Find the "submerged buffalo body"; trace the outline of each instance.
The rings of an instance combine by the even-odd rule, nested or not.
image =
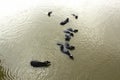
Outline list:
[[[52,13],[52,11],[51,11],[49,12],[48,13],[49,18],[50,17]]]
[[[68,23],[69,22],[69,18],[66,18],[64,21],[60,22],[60,25],[64,25]]]
[[[49,61],[39,62],[41,61],[32,61],[30,62],[31,66],[36,67],[47,67],[51,65]]]
[[[74,19],[78,19],[78,16],[74,14],[71,14],[76,18]]]

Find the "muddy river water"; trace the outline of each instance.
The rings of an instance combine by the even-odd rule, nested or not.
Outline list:
[[[35,2],[34,0],[28,0],[30,1],[25,0],[25,3],[19,0],[14,2],[7,1],[11,3],[4,2],[0,3],[1,4],[0,9],[0,80],[119,80],[120,78],[120,21],[120,0],[96,0],[91,1],[87,0],[71,0],[68,3],[67,0],[57,1],[59,0],[44,0],[46,1],[40,0]],[[70,44],[75,46],[75,50],[71,51],[71,53],[74,57],[74,61],[64,54],[62,54],[57,45],[56,46],[57,42],[64,42],[64,35],[63,30],[68,28],[72,28],[77,29],[80,31],[73,36],[72,40],[71,38]],[[52,65],[47,68],[41,67],[43,68],[33,68],[30,64],[30,60],[35,60],[42,61],[49,60]],[[63,26],[60,25],[60,22],[66,19],[67,17],[70,19],[69,23]],[[73,13],[79,16],[77,20],[70,14],[74,14]],[[53,11],[50,17],[46,16],[49,11]],[[8,7],[5,7],[7,3]]]

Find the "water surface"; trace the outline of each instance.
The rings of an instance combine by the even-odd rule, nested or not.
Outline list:
[[[0,27],[0,61],[1,59],[0,66],[0,79],[3,80],[116,80],[120,79],[119,75],[120,75],[120,48],[120,26],[119,28],[120,22],[120,11],[119,0],[114,1],[112,0],[99,1],[99,0],[91,2],[86,0],[85,1],[81,1],[80,5],[73,6],[71,0],[71,4],[67,5],[63,3],[57,6],[57,1],[52,1],[55,3],[47,6],[47,2],[42,5],[39,3],[35,6],[28,7],[15,13],[15,12],[8,14],[2,14],[1,18]],[[71,51],[75,59],[73,60],[69,59],[69,57],[61,53],[58,46],[55,44],[58,42],[64,42],[64,32],[62,31],[70,27],[79,30],[79,32],[75,34],[75,36],[71,39],[70,44],[75,46],[77,48],[73,51]],[[47,68],[34,68],[30,66],[30,60],[36,60],[43,61],[47,60],[51,61],[51,66]],[[58,25],[62,21],[68,17],[70,18],[70,22],[64,26]],[[70,15],[74,13],[79,16],[78,21],[72,16]],[[51,17],[47,17],[47,12],[52,10],[53,12]]]

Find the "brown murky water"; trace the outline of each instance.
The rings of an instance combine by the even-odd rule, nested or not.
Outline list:
[[[113,1],[113,0],[106,1],[108,0],[102,1],[90,1],[84,0],[86,1],[81,1],[80,5],[74,6],[64,4],[60,5],[55,4],[47,6],[47,3],[44,3],[44,5],[38,5],[31,7],[27,8],[16,13],[5,16],[1,16],[0,21],[1,19],[0,26],[0,61],[1,59],[0,66],[0,80],[119,80],[120,78],[120,34],[120,0]],[[61,53],[58,46],[55,44],[58,42],[64,42],[64,35],[63,31],[69,27],[74,28],[79,30],[79,32],[75,34],[75,36],[71,39],[70,44],[75,46],[77,48],[73,51],[71,51],[75,59],[73,60],[69,59],[69,57]],[[51,66],[47,68],[34,68],[30,66],[30,60],[38,60],[42,61],[47,60],[51,61]],[[70,17],[70,22],[64,26],[58,24],[67,17]],[[79,16],[78,20],[74,19],[71,15],[73,12]],[[47,17],[47,12],[52,10],[53,13],[51,17]]]

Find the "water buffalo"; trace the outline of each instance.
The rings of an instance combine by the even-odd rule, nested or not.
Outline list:
[[[76,29],[69,28],[66,30],[76,33],[78,32],[78,29]]]
[[[62,43],[57,43],[58,46],[59,44],[61,52],[69,56],[70,59],[74,59],[74,57],[73,56],[65,46],[66,45],[60,44]]]
[[[60,25],[64,25],[69,22],[69,18],[66,18],[64,21],[60,22]]]
[[[70,46],[70,44],[69,43],[65,43],[65,47],[70,50],[75,50],[75,46]]]
[[[68,34],[73,37],[74,37],[74,34],[67,30],[64,30],[64,33]]]
[[[52,11],[51,11],[49,12],[48,13],[49,18],[50,17],[52,13]]]
[[[74,19],[78,19],[78,16],[74,14],[71,14],[76,18]]]
[[[32,61],[30,62],[31,66],[36,67],[47,67],[51,65],[51,62],[49,61],[39,62],[41,61]]]
[[[65,41],[70,41],[71,39],[71,38],[70,34],[65,34]]]

